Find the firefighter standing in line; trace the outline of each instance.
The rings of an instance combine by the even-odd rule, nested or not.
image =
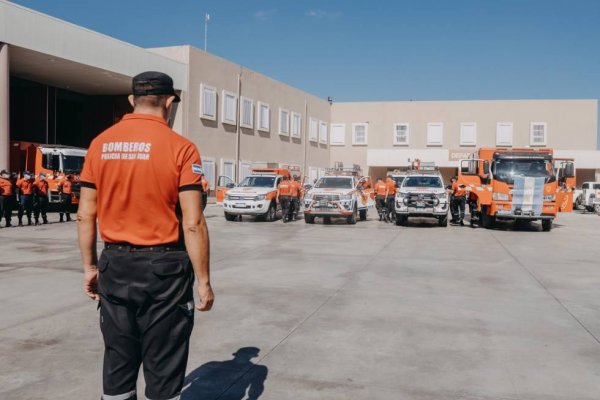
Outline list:
[[[302,194],[302,187],[300,179],[297,175],[294,175],[291,182],[293,186],[292,197],[292,205],[293,209],[292,214],[292,219],[295,220],[298,218],[298,214],[300,209],[300,205]]]
[[[6,170],[2,170],[0,173],[0,224],[4,217],[6,223],[5,227],[11,227],[11,221],[13,206],[13,197],[14,191],[13,184],[10,173]]]
[[[293,184],[288,179],[285,175],[282,180],[279,184],[277,188],[276,199],[277,203],[281,204],[282,212],[282,219],[284,223],[290,221],[290,214],[292,197]]]
[[[128,97],[134,111],[94,139],[86,156],[81,178],[81,196],[77,215],[79,241],[84,267],[84,290],[89,297],[100,302],[100,325],[104,340],[103,399],[137,399],[136,388],[139,369],[143,364],[146,399],[179,399],[184,381],[189,349],[189,340],[194,322],[194,274],[198,281],[199,311],[211,310],[214,298],[210,284],[208,231],[201,207],[201,177],[203,173],[200,154],[193,143],[170,129],[166,121],[174,102],[179,101],[170,76],[157,72],[146,72],[133,77],[133,95]],[[97,220],[105,246],[99,261],[96,254],[96,239]]]
[[[478,213],[477,208],[478,198],[476,194],[472,191],[469,191],[468,196],[468,200],[467,200],[469,208],[470,218],[470,226],[474,226],[475,222],[475,219],[479,218],[478,217]]]
[[[395,181],[390,174],[387,177],[386,184],[388,191],[386,198],[387,213],[386,217],[389,221],[391,219],[390,217],[394,209],[394,205],[396,193],[397,186]]]
[[[202,195],[202,210],[204,211],[206,207],[208,198],[210,191],[209,183],[204,174],[201,177]]]
[[[458,179],[454,176],[450,178],[450,183],[446,186],[446,190],[448,194],[449,201],[449,205],[451,216],[451,223],[456,223],[458,222],[457,215],[458,214],[456,200],[455,202],[453,187],[457,180]]]
[[[380,178],[376,183],[374,188],[376,195],[376,205],[379,215],[379,220],[382,221],[384,217],[384,211],[387,207],[386,200],[388,193],[388,187],[386,183]]]
[[[72,202],[72,175],[69,174],[58,183],[57,188],[59,192],[60,196],[60,201],[59,222],[63,222],[63,213],[66,217],[66,221],[69,222],[71,221],[70,210]]]
[[[16,184],[18,188],[19,192],[18,226],[23,226],[22,219],[24,214],[27,217],[28,225],[32,225],[33,197],[34,177],[28,170],[23,173],[23,178],[17,180]]]
[[[48,193],[49,185],[46,179],[45,173],[40,173],[38,178],[34,184],[34,213],[35,225],[40,225],[39,218],[41,213],[43,224],[47,224],[48,222],[47,218],[48,202]]]
[[[464,185],[457,183],[456,178],[452,184],[452,189],[454,202],[455,206],[454,205],[455,216],[454,221],[464,227],[464,222],[466,199],[467,194],[466,189]]]

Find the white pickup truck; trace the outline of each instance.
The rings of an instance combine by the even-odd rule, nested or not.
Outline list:
[[[396,225],[406,225],[409,217],[424,217],[437,219],[439,226],[446,227],[448,224],[449,201],[447,192],[444,186],[442,177],[438,172],[427,171],[410,173],[403,181],[402,185],[397,191],[395,201]]]
[[[590,212],[600,212],[600,182],[584,182],[581,189],[578,194],[575,200],[576,206],[580,209],[584,209]]]

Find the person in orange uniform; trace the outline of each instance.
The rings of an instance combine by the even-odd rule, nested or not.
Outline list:
[[[296,220],[298,217],[298,213],[300,208],[300,204],[302,195],[302,187],[299,176],[295,175],[291,182],[293,186],[292,191],[292,200],[291,198],[293,208],[292,213],[292,219]]]
[[[77,214],[79,243],[84,266],[84,290],[89,297],[100,302],[100,323],[104,341],[103,399],[137,400],[136,384],[140,367],[143,363],[146,399],[179,399],[183,387],[189,350],[189,341],[194,322],[194,275],[198,281],[199,311],[209,311],[215,298],[210,284],[208,231],[201,207],[201,176],[203,172],[199,151],[192,142],[170,129],[167,121],[173,103],[179,101],[170,76],[159,72],[145,72],[133,77],[133,95],[128,97],[134,111],[95,138],[89,148],[81,175],[81,195]],[[96,251],[97,225],[105,245],[99,260]]]
[[[454,205],[455,203],[454,210],[455,214],[452,219],[462,226],[464,226],[464,222],[466,199],[467,192],[465,186],[461,184],[454,180],[451,187],[453,197]]]
[[[395,208],[394,205],[396,193],[397,186],[395,181],[390,174],[389,176],[388,174],[386,181],[387,191],[386,204],[388,213],[387,216],[388,220],[390,219],[390,215],[391,215]]]
[[[67,216],[66,217],[66,221],[69,222],[71,221],[70,210],[72,202],[72,182],[73,180],[72,175],[66,175],[57,185],[60,197],[59,222],[64,222],[63,215]]]
[[[292,195],[294,186],[292,182],[288,178],[284,176],[282,180],[279,184],[277,188],[277,192],[276,199],[279,204],[281,204],[282,212],[282,219],[284,223],[288,222],[291,218],[290,213],[292,205]]]
[[[202,210],[204,211],[206,207],[207,203],[208,197],[210,193],[209,181],[206,178],[204,174],[201,177],[202,195]]]
[[[388,187],[386,183],[380,178],[376,183],[374,188],[376,196],[375,200],[377,209],[379,214],[379,220],[382,221],[384,217],[385,211],[383,211],[387,208],[386,199],[388,195]]]
[[[32,225],[33,197],[34,180],[34,176],[29,171],[25,171],[22,178],[17,180],[16,185],[18,189],[19,193],[18,225],[23,227],[22,219],[25,214],[28,221],[28,225]]]
[[[48,196],[49,185],[46,179],[45,173],[40,173],[38,178],[34,183],[34,198],[33,202],[35,225],[40,225],[39,218],[41,213],[43,224],[47,224]]]
[[[11,177],[10,172],[6,170],[2,170],[0,173],[0,224],[3,218],[5,219],[5,227],[12,227],[11,221],[13,206],[13,182],[11,181]]]

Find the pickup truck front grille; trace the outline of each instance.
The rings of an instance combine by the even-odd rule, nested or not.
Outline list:
[[[440,203],[435,194],[429,193],[408,193],[404,199],[404,203],[409,207],[425,207],[429,208],[437,206]]]
[[[334,201],[338,201],[340,200],[340,196],[338,195],[314,195],[313,200],[313,201],[317,202],[324,201],[330,202]]]

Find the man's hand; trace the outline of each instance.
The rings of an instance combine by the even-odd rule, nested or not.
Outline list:
[[[214,294],[210,285],[211,284],[198,284],[198,292],[200,304],[195,307],[200,311],[209,311],[212,307],[214,300]]]
[[[89,297],[93,300],[98,301],[100,297],[97,290],[98,278],[98,272],[96,266],[86,266],[84,269],[84,291],[88,297]]]

